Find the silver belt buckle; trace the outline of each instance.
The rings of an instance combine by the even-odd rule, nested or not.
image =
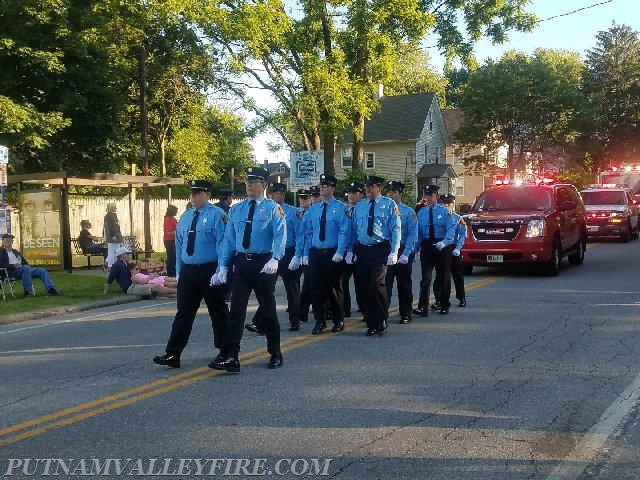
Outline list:
[[[246,258],[248,261],[252,261],[252,254],[250,253],[245,253]]]

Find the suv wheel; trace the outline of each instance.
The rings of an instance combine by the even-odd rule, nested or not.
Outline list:
[[[561,254],[559,241],[555,238],[552,247],[551,257],[548,262],[544,265],[543,269],[544,275],[553,277],[558,276],[561,258]]]
[[[638,224],[636,227],[633,231],[631,238],[634,239],[638,239],[640,235],[640,220]]]
[[[582,265],[584,261],[584,258],[587,245],[587,237],[586,233],[582,233],[581,237],[576,246],[576,252],[568,256],[568,260],[571,265]]]
[[[630,240],[632,235],[632,231],[630,223],[628,225],[627,223],[627,228],[625,232],[620,237],[621,242],[626,243],[628,243]]]
[[[465,264],[463,264],[462,267],[462,273],[465,275],[471,275],[473,270],[473,265]]]

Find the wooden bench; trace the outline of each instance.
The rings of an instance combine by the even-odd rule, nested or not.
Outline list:
[[[72,239],[71,242],[76,254],[79,255],[86,256],[88,264],[87,263],[87,268],[90,269],[92,268],[91,262],[91,258],[97,256],[103,258],[103,253],[84,253],[77,239]],[[100,267],[104,264],[100,261],[100,265],[93,265],[96,267]]]

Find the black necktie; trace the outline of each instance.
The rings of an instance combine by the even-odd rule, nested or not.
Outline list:
[[[324,242],[326,237],[326,217],[327,203],[323,202],[323,210],[320,219],[320,223],[319,240],[320,242]]]
[[[374,236],[374,232],[373,228],[374,224],[374,213],[375,201],[376,200],[372,199],[370,201],[370,205],[368,219],[367,234],[370,238]]]
[[[188,233],[188,239],[187,243],[186,250],[187,255],[192,256],[194,252],[196,233],[196,228],[200,212],[197,209],[194,213],[189,232]]]
[[[429,209],[429,242],[434,243],[436,238],[435,235],[434,219],[433,214],[433,206],[430,206]]]
[[[251,234],[252,230],[252,222],[254,217],[256,201],[251,199],[250,206],[248,216],[245,225],[242,244],[245,249],[248,249],[250,245]]]

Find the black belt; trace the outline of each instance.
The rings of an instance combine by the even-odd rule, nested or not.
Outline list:
[[[187,267],[194,268],[199,268],[210,267],[216,264],[217,264],[217,260],[216,262],[209,262],[197,264],[183,263],[182,265]]]
[[[368,245],[358,242],[358,246],[360,247],[369,248],[377,248],[383,246],[390,246],[390,241],[386,240],[388,241],[385,241],[370,245]]]
[[[333,251],[337,249],[339,247],[335,246],[336,247],[321,248],[312,246],[311,249],[320,252],[324,252],[324,253]]]
[[[236,252],[236,255],[240,255],[244,257],[247,261],[258,260],[259,260],[263,259],[267,257],[271,257],[273,255],[270,253],[252,253]]]
[[[445,239],[442,238],[438,239],[434,239],[434,242],[432,243],[427,239],[428,240],[424,240],[420,243],[424,244],[429,245],[435,245],[435,244],[444,240]]]

